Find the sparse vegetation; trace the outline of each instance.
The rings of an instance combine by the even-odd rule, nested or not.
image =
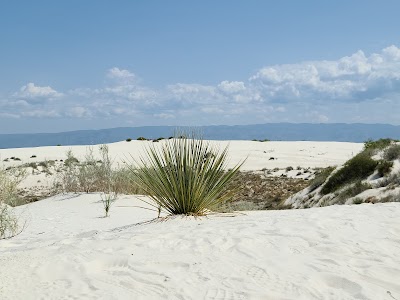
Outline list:
[[[223,190],[237,173],[241,164],[238,165],[228,171],[224,171],[228,152],[228,148],[224,148],[222,151],[217,148],[211,146],[210,143],[192,136],[188,138],[186,135],[181,135],[182,138],[173,139],[166,142],[159,151],[154,146],[147,149],[147,157],[142,157],[137,163],[141,166],[137,169],[132,169],[135,180],[139,185],[153,201],[151,204],[156,208],[160,207],[171,214],[200,215],[205,215],[208,211],[217,209],[220,205],[228,200],[232,197],[233,191],[227,192]],[[207,155],[211,153],[214,155]]]
[[[322,185],[335,169],[336,168],[331,166],[326,168],[325,168],[318,171],[315,175],[314,179],[311,180],[309,188],[311,193],[313,191]]]
[[[344,185],[351,182],[359,179],[363,179],[372,174],[377,166],[378,162],[374,160],[365,152],[361,152],[345,163],[344,166],[331,176],[320,191],[324,195],[335,191]]]
[[[73,155],[72,150],[68,150],[66,154],[67,158],[65,159],[64,164],[65,166],[70,167],[79,163],[79,160],[75,157]]]
[[[380,177],[387,176],[385,175],[389,174],[393,166],[393,162],[391,161],[384,160],[380,160],[377,165],[377,168],[376,168]]]
[[[101,194],[101,201],[102,201],[105,213],[105,217],[107,217],[109,216],[109,212],[112,204],[113,204],[117,197],[117,194],[114,192],[108,192],[110,193],[105,193]]]
[[[126,141],[127,142],[131,142],[133,140],[131,138],[127,138]]]
[[[18,222],[18,218],[13,212],[11,206],[15,205],[18,201],[18,195],[17,190],[18,184],[22,181],[25,176],[24,172],[18,169],[12,169],[11,173],[4,170],[0,168],[0,239],[9,238],[16,235],[22,230]]]
[[[237,210],[253,210],[255,209],[270,210],[284,209],[289,208],[283,204],[284,200],[307,186],[307,181],[297,178],[288,178],[273,176],[264,176],[250,172],[238,172],[226,188],[227,193],[231,190],[235,191],[231,201],[224,204],[218,211],[227,212]]]
[[[143,137],[138,137],[137,140],[142,141],[147,141],[147,138]]]
[[[381,150],[389,146],[393,141],[392,139],[387,138],[383,138],[375,141],[373,140],[368,140],[364,142],[364,149],[366,150],[368,149]]]
[[[400,159],[400,145],[398,144],[394,144],[396,145],[392,145],[386,149],[383,156],[385,160],[393,161],[397,159]]]
[[[55,189],[64,192],[71,192],[75,193],[80,192],[84,192],[88,193],[93,192],[113,193],[118,194],[122,193],[127,194],[136,194],[140,192],[140,188],[131,181],[131,171],[127,168],[112,168],[112,162],[107,145],[101,145],[99,148],[101,159],[97,160],[95,157],[93,148],[88,147],[85,158],[80,164],[78,161],[73,155],[72,151],[67,151],[67,158],[65,161],[65,169],[59,175],[59,177],[55,184]]]
[[[366,183],[364,183],[360,180],[357,180],[355,183],[350,185],[342,191],[341,191],[337,197],[339,201],[339,203],[343,204],[345,203],[347,199],[351,198],[363,192],[364,191],[372,188],[370,184]]]

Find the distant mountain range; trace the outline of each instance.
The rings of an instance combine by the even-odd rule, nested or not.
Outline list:
[[[317,124],[303,123],[299,124],[289,123],[271,123],[267,124],[224,126],[226,125],[196,127],[195,129],[200,131],[205,139],[218,140],[242,140],[265,139],[277,141],[332,141],[363,142],[369,139],[389,138],[400,139],[400,126],[384,124],[344,124],[340,123],[324,124]],[[115,142],[125,140],[128,138],[135,139],[141,136],[151,139],[155,139],[161,137],[168,137],[173,135],[177,127],[173,126],[147,126],[145,127],[126,127],[96,130],[85,130],[55,133],[19,134],[0,134],[0,148],[10,148],[63,145],[88,145]],[[191,127],[178,127],[182,130],[189,130],[194,129]]]

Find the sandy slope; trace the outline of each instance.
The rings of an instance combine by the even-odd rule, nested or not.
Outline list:
[[[257,211],[234,215],[213,215],[206,218],[179,217],[163,222],[133,225],[154,218],[156,212],[137,207],[144,205],[132,196],[124,196],[113,205],[110,218],[101,218],[102,213],[99,194],[78,196],[68,195],[51,198],[18,208],[22,218],[28,219],[27,227],[22,234],[12,239],[0,241],[0,299],[253,299],[400,299],[400,203],[351,206],[336,206],[303,210],[277,211]]]

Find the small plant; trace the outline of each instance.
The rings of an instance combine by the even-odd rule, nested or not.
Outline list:
[[[286,168],[286,172],[292,171],[293,169],[294,168],[290,166]]]
[[[48,168],[48,164],[47,161],[42,161],[38,163],[38,166],[40,166],[47,169]]]
[[[66,154],[67,157],[65,161],[64,160],[64,165],[68,167],[73,166],[71,165],[75,165],[79,163],[79,160],[75,157],[73,155],[72,150],[68,150]]]
[[[366,183],[363,183],[360,179],[353,184],[348,187],[339,193],[339,195],[337,196],[341,203],[343,203],[348,199],[360,194],[361,193],[364,191],[372,188],[370,184]]]
[[[363,200],[360,198],[354,198],[353,200],[353,204],[354,204],[358,205],[363,203]]]
[[[33,155],[29,158],[36,158],[38,156],[35,155]]]
[[[147,141],[147,138],[143,137],[138,137],[137,140],[142,141]]]
[[[400,159],[400,146],[398,143],[387,148],[383,155],[384,159],[391,161],[398,159]]]
[[[117,194],[114,192],[108,192],[110,193],[105,193],[101,194],[101,200],[103,204],[105,215],[105,217],[107,217],[109,216],[109,212],[112,204],[113,204],[117,197]]]
[[[126,141],[127,142],[131,142],[133,140],[131,138],[127,138]]]
[[[13,169],[9,172],[6,172],[6,170],[0,169],[0,239],[10,238],[18,234],[23,229],[19,225],[17,216],[13,214],[12,207],[10,206],[16,205],[19,200],[18,195],[18,184],[24,179],[26,174],[23,170],[17,169]]]
[[[336,168],[331,166],[329,167],[328,167],[318,171],[315,176],[314,179],[311,180],[310,185],[310,192],[314,191],[316,189],[322,185],[335,169]]]
[[[344,166],[331,176],[320,191],[324,195],[334,192],[342,186],[355,180],[359,179],[363,179],[373,173],[378,163],[378,162],[374,160],[365,152],[361,152],[345,163]]]
[[[23,166],[28,167],[29,167],[33,169],[37,169],[38,167],[37,163],[34,162],[30,162],[32,163],[29,163]]]
[[[57,144],[57,146],[61,146],[61,144]]]
[[[393,166],[393,162],[391,161],[384,160],[380,160],[378,163],[377,168],[376,168],[380,177],[387,176],[385,175],[389,174]]]
[[[238,171],[242,163],[237,165],[233,169],[225,171],[228,147],[221,151],[217,148],[211,146],[210,143],[192,136],[188,138],[184,134],[185,138],[180,138],[168,140],[160,150],[153,146],[148,148],[147,153],[147,157],[142,157],[137,163],[140,167],[137,169],[132,169],[135,181],[149,196],[153,201],[152,205],[157,209],[160,207],[171,214],[200,215],[204,215],[209,211],[214,210],[232,197],[233,191],[228,192],[224,192],[224,189]]]

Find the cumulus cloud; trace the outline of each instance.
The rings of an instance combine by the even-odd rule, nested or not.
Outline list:
[[[348,56],[329,61],[325,60],[300,62],[296,64],[286,64],[267,66],[258,70],[246,80],[238,81],[223,80],[214,84],[186,83],[182,82],[171,84],[157,89],[143,84],[138,76],[130,70],[114,67],[106,71],[104,85],[96,88],[81,87],[61,93],[48,86],[39,86],[29,83],[13,94],[8,101],[0,101],[1,117],[13,118],[21,116],[40,117],[99,118],[115,118],[130,121],[132,116],[143,122],[162,124],[166,122],[176,122],[176,124],[194,124],[198,123],[229,124],[290,121],[295,122],[351,122],[363,120],[361,112],[376,111],[381,107],[381,114],[374,116],[374,121],[398,123],[398,116],[392,111],[400,106],[400,48],[391,46],[369,55],[360,50]],[[63,101],[51,101],[62,96]]]
[[[21,87],[20,91],[14,94],[17,98],[28,100],[43,99],[54,99],[62,96],[62,93],[60,93],[55,90],[49,86],[37,86],[33,83],[29,83],[26,85]]]
[[[131,84],[137,81],[138,79],[136,75],[128,70],[124,69],[121,69],[117,67],[112,67],[114,68],[109,69],[107,73],[107,78],[108,78],[117,82],[125,84]]]
[[[381,52],[366,56],[363,51],[358,51],[352,55],[341,58],[335,61],[315,61],[293,64],[270,66],[261,69],[249,79],[253,86],[258,89],[267,100],[295,101],[299,99],[303,99],[308,101],[323,100],[354,101],[362,101],[386,94],[395,87],[398,88],[400,76],[400,49],[395,46],[391,46],[382,50]]]
[[[238,93],[243,91],[246,89],[245,86],[244,82],[236,81],[222,81],[219,85],[218,83],[218,88],[223,92],[230,94]]]

